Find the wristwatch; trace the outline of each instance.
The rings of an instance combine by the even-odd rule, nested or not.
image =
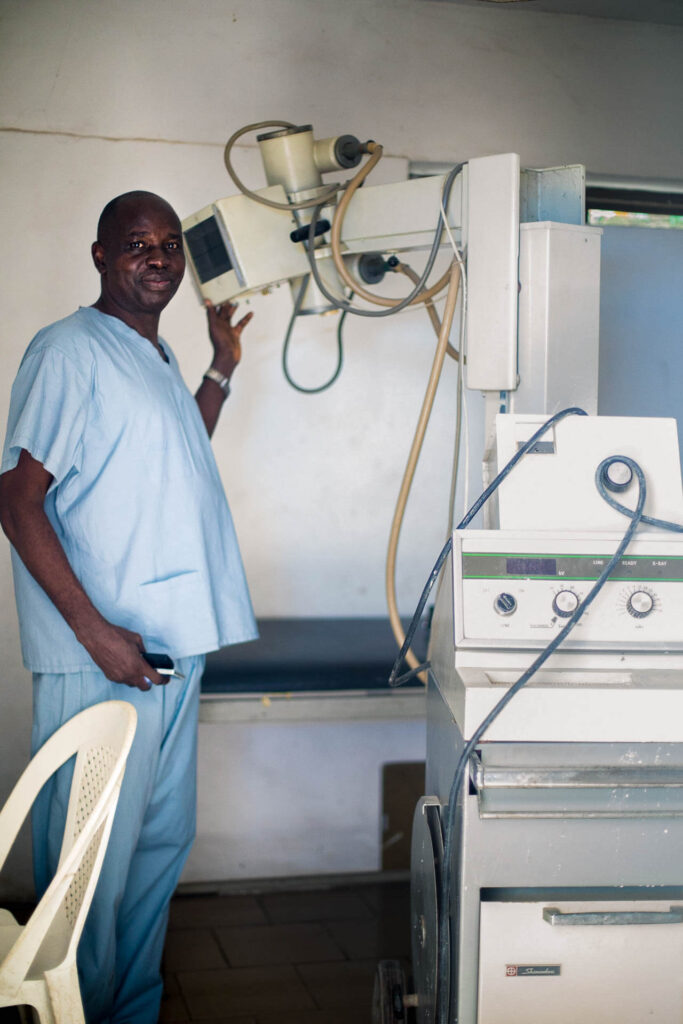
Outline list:
[[[203,376],[204,378],[212,381],[220,387],[226,398],[230,395],[230,383],[229,379],[214,368],[210,367]]]

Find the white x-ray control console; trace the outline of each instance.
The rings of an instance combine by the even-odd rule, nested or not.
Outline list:
[[[541,649],[563,628],[594,585],[620,543],[623,534],[576,532],[549,533],[496,530],[472,530],[454,534],[453,608],[456,648]],[[683,650],[683,536],[660,531],[636,536],[599,594],[563,643],[563,650]]]

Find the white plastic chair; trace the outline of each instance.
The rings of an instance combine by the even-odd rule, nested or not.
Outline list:
[[[57,873],[25,926],[19,925],[9,911],[0,909],[0,1007],[31,1005],[42,1024],[85,1024],[76,965],[77,947],[95,889],[108,842],[127,759],[136,728],[137,714],[133,706],[121,700],[96,704],[74,716],[49,739],[29,763],[0,814],[0,869],[41,787],[60,766],[76,755],[64,834]]]

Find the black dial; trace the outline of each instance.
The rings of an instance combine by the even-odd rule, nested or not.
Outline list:
[[[497,595],[494,601],[494,610],[500,615],[505,616],[513,614],[516,610],[517,606],[516,598],[511,594],[503,592]]]

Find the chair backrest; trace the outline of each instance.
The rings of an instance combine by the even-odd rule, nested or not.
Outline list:
[[[118,786],[122,781],[126,758],[119,764],[121,752],[126,743],[130,717],[128,709],[134,710],[131,705],[124,702],[108,702],[93,707],[82,713],[86,717],[76,725],[75,731],[81,731],[85,739],[79,746],[75,763],[58,869],[58,873],[92,815],[109,781],[119,773]],[[100,828],[95,832],[64,898],[62,907],[71,927],[75,924],[84,898],[101,841],[101,834],[106,822],[103,818]],[[118,799],[118,788],[114,796],[113,811]]]
[[[40,970],[50,970],[75,952],[95,888],[106,849],[128,756],[136,728],[137,715],[133,706],[123,701],[110,701],[93,706],[75,716],[59,729],[36,754],[15,788],[2,813],[3,820],[12,800],[17,811],[20,796],[24,797],[22,811],[25,816],[42,785],[60,767],[76,755],[65,829],[57,872],[16,943],[0,967],[0,977],[4,986],[18,987],[33,964]]]

